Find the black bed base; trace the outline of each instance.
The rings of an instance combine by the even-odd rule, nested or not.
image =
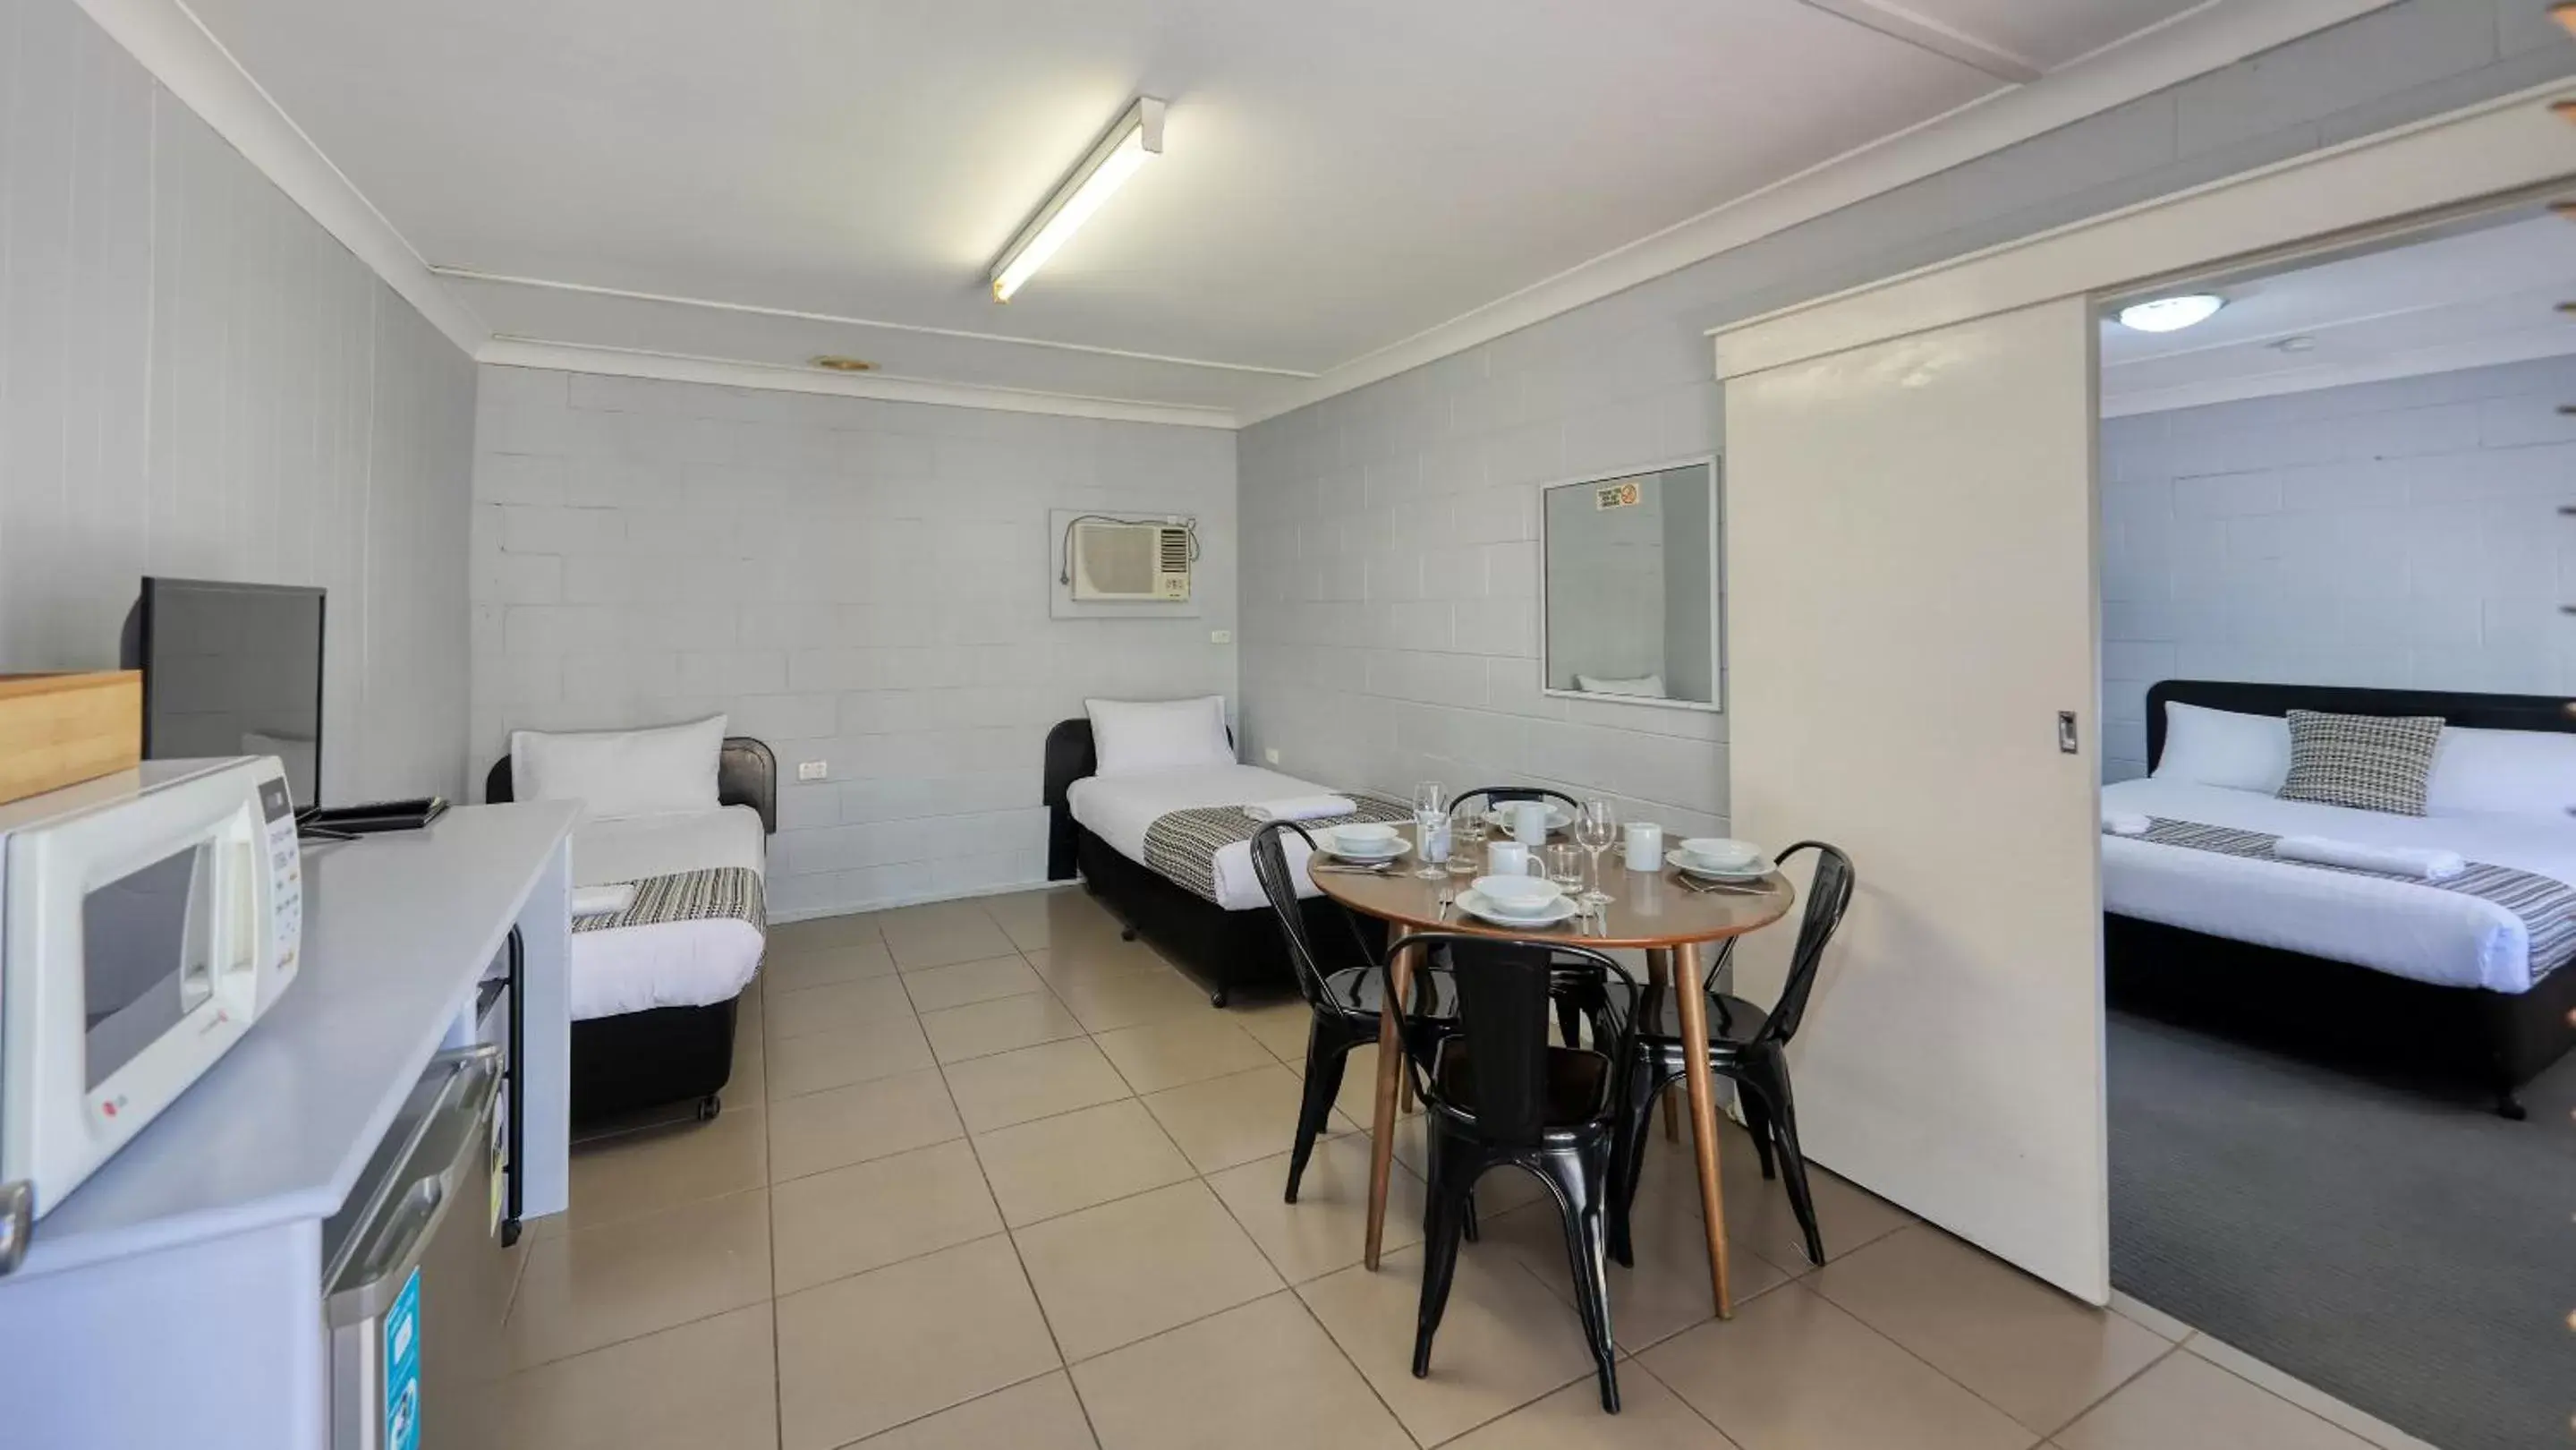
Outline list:
[[[2493,1095],[2498,1114],[2518,1121],[2525,1116],[2518,1090],[2576,1046],[2576,964],[2551,973],[2523,995],[2432,985],[2358,966],[2106,913],[2105,966],[2108,1000],[2115,1007],[2376,1073],[2473,1088]]]
[[[591,1126],[647,1110],[693,1100],[698,1121],[712,1120],[721,1109],[720,1095],[732,1071],[738,998],[704,1006],[664,1007],[573,1022],[571,1029],[570,1115],[576,1126]]]
[[[1231,912],[1199,897],[1117,851],[1088,830],[1074,826],[1073,856],[1087,890],[1125,925],[1210,988],[1211,1005],[1224,1008],[1238,987],[1293,989],[1294,980],[1278,925],[1267,908]],[[1339,929],[1317,913],[1339,909],[1321,897],[1304,901],[1310,931],[1332,933],[1325,940],[1340,940]]]

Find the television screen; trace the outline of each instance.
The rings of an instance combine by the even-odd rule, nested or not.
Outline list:
[[[282,761],[294,800],[300,807],[316,804],[321,737],[324,595],[323,589],[145,578],[127,663],[144,671],[144,755],[154,759],[274,755]]]

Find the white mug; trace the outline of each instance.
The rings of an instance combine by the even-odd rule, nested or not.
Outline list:
[[[1488,846],[1488,875],[1517,875],[1544,874],[1544,865],[1534,857],[1530,846],[1518,841],[1495,841]]]
[[[1515,802],[1511,809],[1514,839],[1521,844],[1533,846],[1543,844],[1547,837],[1550,809],[1545,801],[1525,801]]]
[[[1663,833],[1659,824],[1648,822],[1630,822],[1624,826],[1624,865],[1630,871],[1659,871],[1663,865]]]

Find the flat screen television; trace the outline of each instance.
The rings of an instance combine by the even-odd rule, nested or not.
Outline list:
[[[321,753],[325,591],[319,588],[146,577],[125,627],[124,667],[143,671],[143,755],[148,759],[273,755],[280,759],[296,806],[309,808],[317,799]]]

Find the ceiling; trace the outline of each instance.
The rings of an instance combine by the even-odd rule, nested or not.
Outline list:
[[[1022,0],[546,0],[189,0],[197,22],[443,286],[518,361],[584,348],[634,360],[794,367],[824,351],[871,359],[885,377],[1252,417],[1359,380],[1370,360],[1638,243],[1842,158],[2081,75],[2100,77],[2123,52],[2181,53],[2175,33],[2264,10],[2307,29],[2381,0],[1629,0],[1612,10],[1548,0],[1100,0],[1073,6]],[[984,280],[991,259],[1108,122],[1138,93],[1168,99],[1166,150],[1007,307],[992,302]]]
[[[2115,416],[2576,352],[2576,326],[2556,310],[2561,301],[2576,301],[2576,224],[2548,213],[2527,210],[2425,240],[2211,288],[2228,304],[2207,322],[2164,335],[2138,332],[2105,319],[2100,342],[2103,412]],[[2309,341],[2303,350],[2281,347],[2293,338]]]

